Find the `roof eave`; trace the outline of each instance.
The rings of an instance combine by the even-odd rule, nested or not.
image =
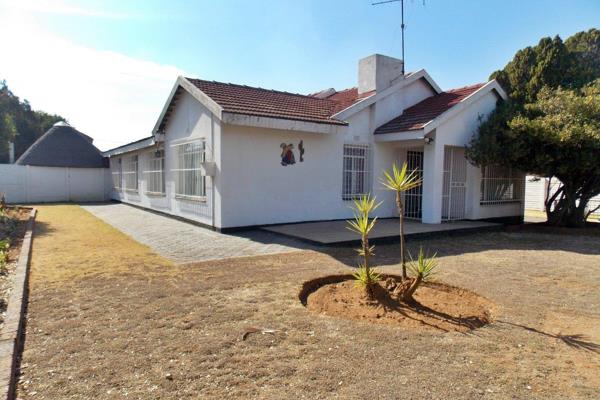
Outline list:
[[[115,148],[102,152],[103,157],[110,157],[127,153],[144,149],[151,147],[155,145],[154,137],[150,137],[133,142],[132,142],[119,147]]]
[[[318,121],[309,121],[300,119],[266,116],[235,112],[223,111],[222,116],[222,121],[228,124],[241,126],[256,127],[271,129],[282,130],[300,131],[304,132],[328,134],[335,134],[346,129],[348,124],[343,121],[336,122]]]
[[[386,133],[378,133],[374,135],[374,140],[377,142],[387,142],[410,141],[416,141],[425,139],[426,135],[423,129],[416,129],[414,130],[402,131]]]

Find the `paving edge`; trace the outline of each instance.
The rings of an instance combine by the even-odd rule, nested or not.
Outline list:
[[[26,308],[27,298],[27,286],[34,226],[37,211],[34,207],[30,213],[26,231],[23,240],[16,268],[12,278],[13,284],[10,293],[4,323],[0,332],[0,399],[4,399],[11,400],[15,399],[16,377],[18,367],[19,355],[22,343],[24,324],[24,316]]]

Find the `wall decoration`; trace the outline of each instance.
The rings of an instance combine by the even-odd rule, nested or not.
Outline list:
[[[281,143],[280,148],[282,149],[281,156],[281,165],[284,166],[291,165],[295,164],[295,157],[293,151],[293,144],[291,144]]]
[[[298,143],[299,157],[299,162],[303,162],[304,160],[304,158],[303,158],[305,150],[303,144],[303,140],[300,140],[299,145]]]

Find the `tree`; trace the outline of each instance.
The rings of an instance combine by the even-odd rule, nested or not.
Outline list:
[[[469,158],[478,164],[496,164],[517,166],[522,170],[540,176],[559,179],[561,183],[557,191],[546,200],[546,210],[549,224],[566,226],[583,226],[591,211],[587,209],[589,200],[600,193],[600,78],[582,89],[551,89],[547,87],[540,91],[535,102],[527,104],[515,116],[509,105],[504,106],[489,119],[481,124],[478,137],[472,141],[467,153]],[[505,129],[497,129],[505,117],[507,122]]]
[[[395,163],[393,166],[391,175],[388,171],[384,171],[384,177],[380,182],[389,190],[396,192],[396,204],[399,216],[400,232],[400,255],[402,270],[402,278],[407,279],[405,252],[404,227],[404,207],[402,199],[402,194],[411,189],[420,186],[422,182],[417,173],[417,171],[408,172],[408,167],[406,161],[403,165],[400,171]]]
[[[8,142],[15,142],[15,157],[17,158],[24,152],[46,131],[56,122],[66,120],[58,115],[53,115],[40,111],[32,110],[30,105],[26,100],[22,101],[10,91],[5,81],[0,81],[0,163],[4,163],[8,162]]]
[[[558,193],[547,198],[546,207],[549,223],[557,225],[579,226],[584,222],[582,209],[589,200],[587,196],[594,191],[594,172],[584,166],[589,162],[599,165],[600,161],[590,150],[596,148],[593,130],[596,119],[593,93],[597,84],[585,87],[600,77],[600,31],[595,28],[573,35],[564,42],[557,36],[553,38],[544,38],[535,46],[519,50],[504,69],[492,73],[490,79],[497,79],[509,96],[509,100],[499,104],[486,121],[482,121],[475,136],[467,148],[467,156],[473,164],[481,166],[498,164],[520,169],[524,172],[547,178],[557,177],[562,182]],[[556,102],[552,101],[551,96],[557,96]]]

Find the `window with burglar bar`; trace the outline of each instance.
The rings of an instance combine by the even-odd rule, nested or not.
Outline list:
[[[149,158],[144,173],[146,177],[147,186],[146,189],[147,193],[152,194],[165,194],[165,180],[164,167],[165,163],[164,154],[164,150],[159,150],[161,151],[149,153]]]
[[[177,157],[177,168],[172,171],[175,173],[176,185],[176,196],[194,199],[204,199],[206,195],[206,182],[205,177],[202,173],[201,165],[205,160],[205,141],[202,140],[183,144],[175,146]]]
[[[369,145],[364,145],[346,144],[343,149],[343,176],[342,199],[347,200],[355,199],[369,192]]]
[[[111,173],[112,175],[113,187],[118,190],[122,189],[121,188],[122,176],[122,162],[121,158],[120,158],[115,161],[115,163],[111,163],[112,165],[112,169]]]
[[[138,157],[139,156],[135,155],[128,158],[124,165],[123,171],[124,185],[125,190],[132,191],[138,191]]]
[[[519,202],[523,200],[524,190],[523,191],[524,180],[520,173],[512,168],[496,165],[487,166],[482,169],[481,192],[480,204],[484,205],[489,204],[497,204],[515,202]]]

